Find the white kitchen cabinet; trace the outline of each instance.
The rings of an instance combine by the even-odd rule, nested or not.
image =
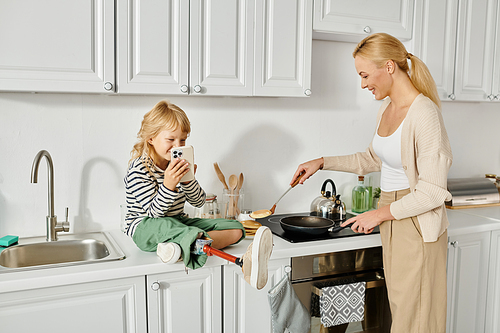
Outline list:
[[[494,99],[493,90],[493,80],[498,81],[500,78],[493,75],[496,34],[499,33],[497,22],[498,0],[459,0],[459,12],[457,28],[456,62],[455,79],[455,95],[457,100],[485,101]]]
[[[493,75],[492,92],[489,96],[489,100],[491,97],[495,101],[500,101],[500,0],[497,3],[497,13],[496,17],[497,17],[495,28],[496,34],[495,46],[494,51]]]
[[[421,58],[428,66],[436,82],[441,100],[476,101],[487,101],[500,100],[500,48],[498,44],[500,40],[499,14],[500,10],[498,0],[446,0],[442,1],[418,0],[417,5],[423,8],[422,16],[417,19],[415,54]]]
[[[487,292],[490,239],[491,232],[481,232],[477,233],[449,237],[447,271],[448,305],[447,312],[447,332],[452,333],[458,333],[485,332],[485,324]]]
[[[252,95],[252,89],[253,77],[252,73],[253,63],[253,27],[254,4],[252,0],[206,0],[204,1],[191,1],[190,32],[190,91],[196,95],[238,95],[248,96]]]
[[[168,94],[180,94],[183,86],[188,93],[189,17],[189,1],[178,0],[160,1],[121,0],[117,2],[117,75],[118,89],[119,93]]]
[[[457,31],[456,27],[458,14],[458,0],[444,0],[440,1],[426,0],[417,0],[417,4],[416,15],[416,31],[414,40],[415,46],[415,55],[424,61],[432,75],[437,87],[441,101],[453,98],[454,87],[455,57]]]
[[[70,1],[61,0],[41,1],[34,0],[18,1],[0,0],[0,91],[70,92],[97,93],[112,93],[115,88],[114,73],[114,0]]]
[[[118,93],[210,95],[215,96],[308,96],[310,92],[311,62],[312,0],[277,1],[263,0],[218,0],[196,1],[174,0],[162,1],[118,0],[117,60]]]
[[[53,333],[86,333],[90,332],[121,333],[147,333],[145,284],[143,277],[136,277],[105,281],[21,291],[0,294],[0,320],[2,332],[34,332],[49,331]]]
[[[148,314],[148,333],[206,332],[216,333],[221,332],[222,310],[222,296],[221,266],[211,267],[206,267],[195,270],[184,271],[150,275],[147,276]]]
[[[412,38],[412,33],[414,9],[414,0],[394,0],[374,1],[352,0],[348,1],[340,0],[314,0],[313,38],[318,39],[326,39],[330,40],[358,42],[370,34],[380,32],[384,32],[392,35],[401,40],[408,40]]]
[[[0,44],[2,48],[0,55],[0,91],[148,94],[165,95],[179,94],[222,96],[309,96],[311,76],[312,24],[312,0],[191,0],[116,0],[101,0],[70,2],[60,0],[15,2],[0,0]]]
[[[488,292],[486,310],[486,324],[485,332],[500,332],[500,318],[498,314],[500,313],[500,231],[492,231],[491,236],[491,244],[488,279]]]
[[[254,95],[259,96],[311,96],[311,62],[312,40],[312,0],[256,0],[255,69]]]
[[[238,266],[232,265],[227,265],[223,266],[224,274],[224,288],[223,292],[224,298],[224,312],[223,316],[224,322],[224,332],[253,333],[253,332],[266,333],[272,333],[271,313],[268,298],[268,291],[285,275],[284,271],[285,267],[290,265],[290,259],[269,260],[269,276],[267,284],[263,289],[258,290],[250,286],[244,279],[242,271]]]
[[[252,81],[251,68],[253,60],[253,0],[220,0],[198,1],[173,0],[163,1],[119,0],[118,5],[117,58],[119,93],[221,95],[252,95]]]

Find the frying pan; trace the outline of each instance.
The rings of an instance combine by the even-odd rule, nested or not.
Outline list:
[[[290,217],[285,217],[280,220],[280,224],[283,230],[290,233],[295,234],[309,235],[310,236],[320,235],[327,232],[338,232],[348,227],[352,226],[352,223],[344,227],[339,227],[341,226],[334,227],[335,223],[329,219],[317,216],[288,216]]]

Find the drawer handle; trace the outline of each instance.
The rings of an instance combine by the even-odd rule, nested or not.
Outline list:
[[[366,289],[376,288],[379,287],[383,287],[385,284],[385,278],[384,280],[383,278],[379,280],[369,281],[366,282]],[[315,286],[311,286],[311,291],[315,294],[319,296],[323,295],[322,294],[322,290],[319,288]]]

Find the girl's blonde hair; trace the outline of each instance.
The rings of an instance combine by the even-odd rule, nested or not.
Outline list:
[[[191,130],[189,119],[183,110],[174,104],[167,101],[160,101],[149,112],[145,114],[141,124],[141,127],[137,135],[138,141],[134,146],[131,152],[131,160],[141,157],[143,163],[144,163],[150,172],[149,167],[154,158],[149,139],[156,137],[161,132],[165,130],[175,131],[180,127],[181,131],[189,134]]]
[[[400,69],[406,72],[415,88],[421,93],[430,99],[441,109],[441,104],[437,90],[436,84],[424,62],[417,57],[408,52],[403,44],[396,38],[385,33],[375,33],[363,39],[356,47],[353,53],[353,58],[358,55],[375,63],[378,68],[383,67],[389,59],[395,62]],[[407,61],[411,60],[411,70]]]

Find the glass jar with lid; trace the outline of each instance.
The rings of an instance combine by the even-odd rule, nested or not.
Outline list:
[[[195,217],[201,218],[212,219],[221,218],[222,216],[220,203],[219,205],[217,201],[217,197],[215,194],[207,193],[206,196],[205,203],[201,208],[197,208],[196,210]]]

